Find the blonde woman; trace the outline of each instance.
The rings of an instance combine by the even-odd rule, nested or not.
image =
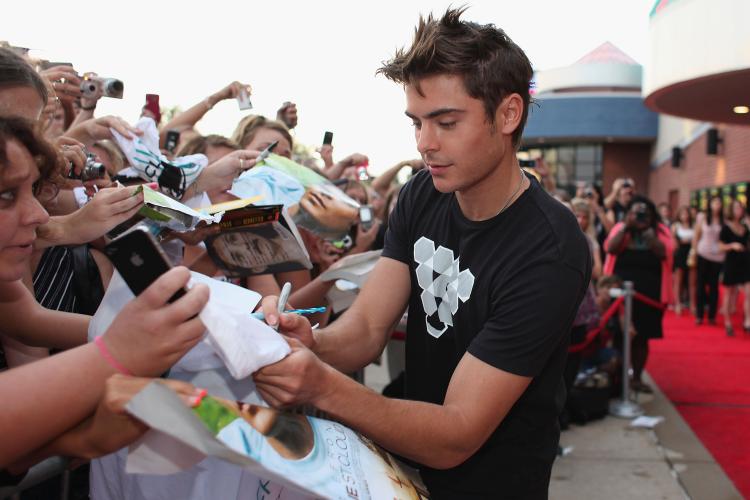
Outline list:
[[[596,280],[601,276],[602,268],[602,264],[600,248],[597,241],[596,232],[593,222],[594,218],[594,213],[592,209],[591,204],[588,200],[581,198],[574,198],[571,202],[572,209],[578,221],[580,227],[586,236],[590,247],[593,261],[592,274],[591,276],[592,280]]]

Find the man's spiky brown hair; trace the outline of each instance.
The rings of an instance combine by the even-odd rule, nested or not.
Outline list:
[[[488,122],[493,125],[497,108],[506,96],[515,93],[522,98],[524,105],[521,121],[512,136],[514,146],[518,146],[527,117],[530,101],[530,84],[533,74],[531,64],[523,51],[500,29],[491,24],[482,25],[460,19],[466,7],[455,9],[448,9],[441,19],[435,19],[431,13],[426,19],[421,15],[411,47],[399,49],[391,60],[386,62],[376,71],[393,81],[406,85],[414,85],[420,93],[419,82],[423,78],[440,74],[458,75],[462,77],[467,92],[470,96],[483,102]]]

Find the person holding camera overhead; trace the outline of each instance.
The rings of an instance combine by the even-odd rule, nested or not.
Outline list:
[[[604,204],[607,210],[607,216],[611,224],[623,221],[628,211],[628,207],[635,193],[635,184],[633,180],[628,178],[618,178],[613,183],[612,192],[604,199]]]
[[[605,266],[605,274],[615,274],[625,281],[633,281],[635,291],[657,301],[668,304],[671,294],[671,265],[673,246],[671,232],[666,226],[660,223],[657,211],[652,201],[642,196],[635,196],[627,207],[623,221],[615,225],[605,243],[605,248],[608,254]],[[662,325],[663,309],[645,303],[638,300],[633,300],[632,319],[636,334],[631,340],[633,377],[632,387],[635,391],[650,393],[652,389],[640,380],[648,357],[648,339],[663,337]]]

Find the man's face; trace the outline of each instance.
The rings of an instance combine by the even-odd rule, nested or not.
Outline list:
[[[482,101],[470,97],[465,90],[462,77],[451,75],[436,75],[419,80],[422,96],[414,85],[406,85],[407,116],[413,120],[417,147],[432,176],[435,188],[442,192],[467,192],[494,172],[505,155],[513,152],[509,135],[503,135],[502,124],[505,100],[501,103],[496,114],[497,127],[493,128],[487,120]]]

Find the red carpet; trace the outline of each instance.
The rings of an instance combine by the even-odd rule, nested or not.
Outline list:
[[[672,402],[689,425],[745,497],[750,499],[750,335],[742,332],[741,316],[735,317],[735,338],[727,337],[722,326],[695,326],[693,316],[676,317],[671,311],[665,315],[664,328],[664,339],[650,342],[651,349],[647,369],[660,388]]]

